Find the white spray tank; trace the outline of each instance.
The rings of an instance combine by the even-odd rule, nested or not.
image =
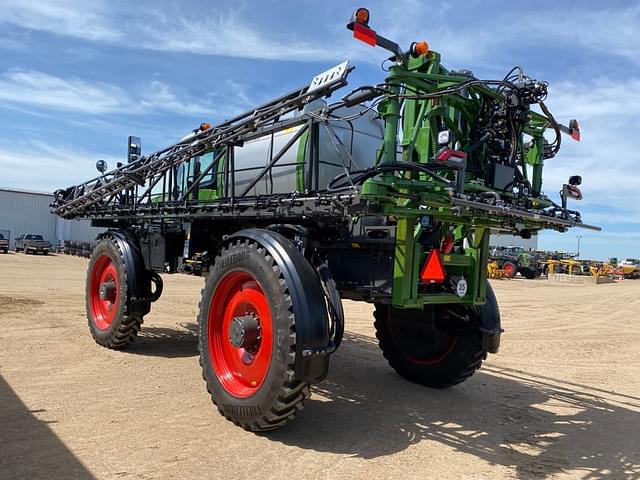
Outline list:
[[[369,111],[349,121],[334,119],[329,120],[330,128],[325,121],[319,123],[319,190],[325,190],[329,182],[344,171],[345,166],[350,171],[361,170],[374,165],[377,151],[380,147],[384,136],[384,124],[373,112]],[[308,135],[303,135],[284,155],[273,167],[271,174],[267,173],[247,195],[255,195],[285,193],[303,190],[308,166],[309,148]],[[235,148],[236,192],[242,192],[271,160],[271,145],[273,140],[273,153],[277,153],[303,126],[298,126],[278,132],[274,136],[270,134],[245,142],[243,146]],[[332,112],[335,117],[347,117],[359,113],[364,107],[356,106],[351,108],[342,108]],[[319,100],[306,106],[301,114],[320,110],[326,106],[325,101]]]

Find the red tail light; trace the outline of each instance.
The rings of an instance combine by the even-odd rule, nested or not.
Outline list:
[[[375,31],[359,23],[353,23],[353,36],[357,39],[372,46],[376,46],[377,40],[377,35]]]
[[[444,238],[441,244],[440,250],[445,254],[450,254],[454,246],[454,237],[451,233],[447,233]]]

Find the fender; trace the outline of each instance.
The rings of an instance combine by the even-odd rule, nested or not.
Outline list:
[[[117,245],[121,251],[127,275],[127,294],[125,314],[129,315],[134,314],[146,315],[150,310],[150,302],[153,296],[150,289],[151,279],[147,270],[145,269],[144,262],[139,246],[138,240],[134,233],[126,230],[110,230],[98,236],[98,239],[107,238],[111,238]],[[162,287],[158,287],[161,293]],[[158,289],[157,283],[155,288]]]
[[[315,270],[307,260],[286,237],[272,230],[256,229],[245,229],[231,235],[225,239],[225,243],[238,238],[248,238],[258,243],[272,256],[280,269],[287,283],[292,302],[295,319],[296,344],[295,375],[297,379],[306,383],[316,383],[322,381],[328,373],[329,359],[329,326],[327,309],[322,287]]]
[[[487,281],[486,304],[479,306],[480,320],[479,329],[483,334],[483,344],[486,352],[491,353],[497,353],[499,349],[501,333],[502,333],[500,313],[496,296],[491,286]]]

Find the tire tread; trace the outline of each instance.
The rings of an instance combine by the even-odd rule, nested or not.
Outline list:
[[[221,250],[215,260],[219,261],[225,253],[240,248],[251,248],[264,257],[266,261],[270,263],[274,273],[278,274],[278,284],[285,301],[285,305],[289,314],[289,352],[287,360],[286,381],[277,387],[279,390],[277,396],[270,409],[262,414],[258,420],[254,417],[246,420],[236,417],[233,412],[229,412],[216,401],[210,381],[206,376],[205,369],[204,345],[202,340],[203,336],[199,335],[198,345],[203,378],[206,382],[208,392],[213,403],[217,406],[218,410],[226,419],[247,430],[256,432],[267,431],[279,428],[292,420],[304,407],[304,400],[310,396],[309,386],[305,383],[295,379],[295,354],[296,350],[295,337],[295,317],[293,311],[293,306],[286,281],[280,269],[271,256],[267,254],[265,249],[259,246],[256,242],[247,239],[233,242]],[[206,281],[201,293],[201,299],[198,306],[200,329],[204,328],[202,320],[208,316],[206,310],[208,302],[204,301],[206,293]],[[214,268],[209,271],[209,276],[214,275]]]

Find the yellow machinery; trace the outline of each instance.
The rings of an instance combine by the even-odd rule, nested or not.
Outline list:
[[[492,261],[487,264],[487,270],[488,278],[493,279],[501,279],[505,278],[505,274],[504,270],[503,270],[498,267],[498,263],[496,261]]]

